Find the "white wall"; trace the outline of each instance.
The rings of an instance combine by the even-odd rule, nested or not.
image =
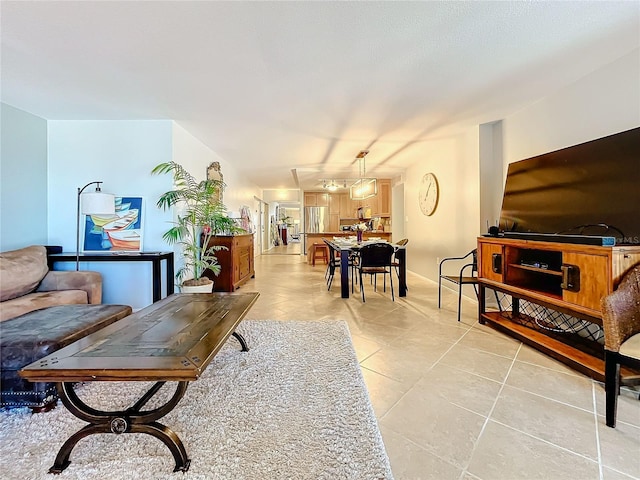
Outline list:
[[[262,198],[264,202],[270,203],[275,202],[280,203],[301,202],[301,190],[297,189],[266,189],[262,191]]]
[[[241,205],[252,206],[258,188],[243,181],[237,171],[172,120],[152,121],[49,121],[49,206],[56,206],[49,211],[49,243],[64,245],[64,251],[75,252],[76,212],[77,189],[92,181],[104,181],[103,190],[117,195],[142,196],[145,200],[143,249],[149,251],[167,251],[173,249],[161,239],[173,218],[173,213],[160,210],[154,205],[161,194],[172,188],[171,175],[153,176],[150,172],[155,165],[172,160],[181,164],[199,179],[205,179],[207,166],[213,161],[220,161],[227,189],[224,198],[230,210],[238,210]],[[81,269],[100,271],[104,276],[103,299],[104,303],[123,303],[138,309],[151,304],[151,265],[144,262],[89,262],[81,265]],[[74,264],[58,264],[57,269],[73,269]]]
[[[437,282],[438,269],[437,262],[444,257],[460,256],[475,248],[479,232],[479,156],[478,152],[479,130],[477,126],[460,133],[442,137],[419,145],[414,153],[420,160],[407,170],[404,186],[405,200],[405,235],[409,240],[407,251],[407,265],[410,270]],[[438,179],[440,194],[437,208],[432,216],[426,216],[421,213],[418,202],[418,193],[422,177],[429,172],[434,173]]]
[[[505,118],[503,122],[504,154],[505,161],[504,174],[509,163],[592,140],[640,126],[640,48],[579,80],[573,84],[544,98],[532,105]]]
[[[0,158],[0,251],[12,250],[35,244],[42,245],[48,244],[47,231],[47,124],[46,120],[3,103],[1,107],[0,122],[1,141]]]
[[[228,162],[219,156],[199,140],[178,124],[173,122],[173,160],[182,165],[199,180],[206,178],[206,170],[210,163],[215,161],[220,162],[223,180],[227,186],[223,197],[225,205],[229,211],[237,213],[242,206],[249,206],[254,213],[259,206],[254,197],[261,197],[261,191],[258,186],[248,181]]]
[[[640,126],[640,49],[629,54],[595,71],[563,89],[552,93],[527,107],[504,118],[500,124],[472,128],[460,135],[441,138],[427,142],[416,153],[422,158],[407,171],[405,187],[405,208],[409,221],[404,225],[409,240],[408,265],[411,270],[437,282],[436,258],[464,253],[475,247],[475,237],[485,230],[486,220],[480,217],[479,201],[485,215],[490,215],[501,201],[505,175],[508,163],[570,146]],[[439,206],[432,218],[422,216],[417,205],[417,192],[421,177],[431,170],[439,179],[441,190]],[[490,165],[497,158],[503,158],[502,169],[496,163],[494,172],[499,181],[491,181],[493,193],[487,190],[479,175],[479,169],[484,179],[491,175]],[[465,295],[476,298],[470,289]],[[478,195],[482,187],[482,198]]]
[[[155,203],[160,195],[171,187],[171,177],[151,176],[150,171],[158,163],[171,160],[171,121],[49,121],[49,190],[48,201],[49,243],[63,246],[66,252],[76,252],[76,209],[77,189],[92,181],[103,181],[102,191],[124,196],[142,196],[144,200],[142,217],[144,230],[143,249],[149,251],[169,250],[161,237],[172,214],[157,209]],[[144,262],[91,262],[81,264],[81,270],[96,270],[103,274],[103,302],[127,304],[137,309],[152,303],[151,284],[151,264]],[[56,269],[74,269],[75,265],[66,263],[57,265]]]
[[[480,221],[479,228],[482,233],[487,233],[489,227],[498,225],[501,211],[504,183],[502,172],[504,162],[502,144],[502,121],[480,125],[480,141],[479,145],[480,167]]]

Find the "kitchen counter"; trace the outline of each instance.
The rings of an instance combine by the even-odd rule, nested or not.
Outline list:
[[[343,237],[356,236],[356,231],[340,231],[338,232],[310,233],[303,234],[306,236],[306,247],[307,261],[310,262],[311,256],[311,250],[313,243],[322,243],[324,238],[332,239],[334,237]],[[365,240],[374,237],[379,237],[383,240],[391,242],[392,236],[391,232],[373,231],[363,231],[363,238]]]

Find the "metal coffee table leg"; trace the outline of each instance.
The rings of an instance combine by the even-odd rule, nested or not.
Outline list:
[[[176,463],[174,471],[187,471],[191,463],[182,442],[175,432],[156,421],[171,411],[185,394],[188,385],[188,381],[179,381],[172,397],[163,405],[157,408],[146,411],[141,411],[145,404],[158,392],[165,382],[158,382],[152,387],[131,407],[122,411],[103,411],[95,409],[85,404],[76,394],[73,383],[67,382],[57,383],[59,396],[66,408],[75,416],[89,423],[84,427],[67,439],[57,454],[54,464],[48,472],[56,474],[61,473],[70,463],[69,457],[73,449],[79,440],[93,434],[100,433],[143,433],[151,435],[163,442],[170,450]]]
[[[241,346],[241,351],[249,351],[248,345],[247,345],[246,341],[242,335],[234,331],[232,334],[239,342]]]

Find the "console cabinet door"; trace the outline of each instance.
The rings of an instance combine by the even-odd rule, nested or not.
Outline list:
[[[602,297],[612,292],[611,275],[606,272],[611,272],[610,260],[608,255],[585,254],[581,253],[564,252],[562,258],[563,265],[577,266],[579,270],[579,277],[580,285],[578,291],[563,290],[562,298],[566,302],[585,307],[593,310],[599,312],[601,311],[600,302]]]
[[[479,243],[478,260],[478,273],[481,278],[498,282],[503,282],[504,260],[504,254],[503,256],[504,247],[498,244],[484,243]]]

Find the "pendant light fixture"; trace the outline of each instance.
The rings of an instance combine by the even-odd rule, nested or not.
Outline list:
[[[366,169],[365,158],[369,151],[367,150],[360,151],[356,157],[359,163],[359,178],[350,188],[350,198],[353,200],[364,200],[377,195],[377,178],[366,178]]]

